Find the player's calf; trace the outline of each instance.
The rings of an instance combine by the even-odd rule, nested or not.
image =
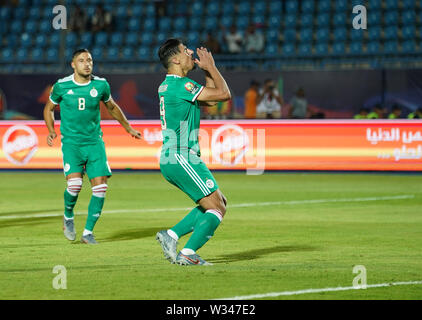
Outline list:
[[[67,180],[67,187],[64,193],[64,202],[65,208],[64,213],[65,219],[73,219],[74,215],[74,214],[73,210],[77,200],[79,192],[81,191],[83,181],[82,178],[71,178]]]
[[[105,197],[108,185],[104,183],[92,187],[92,196],[88,208],[88,215],[84,231],[83,232],[83,238],[89,238],[88,236],[92,235],[94,227],[99,218],[101,214],[105,199]],[[89,243],[94,243],[86,240],[85,242],[82,238],[82,242]]]

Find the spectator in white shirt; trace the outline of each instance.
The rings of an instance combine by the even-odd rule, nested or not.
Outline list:
[[[278,91],[275,87],[275,82],[271,79],[267,79],[264,83],[264,87],[260,91],[257,100],[257,118],[263,118],[272,119],[281,118],[281,110],[283,102]]]
[[[232,25],[230,28],[230,32],[225,35],[225,40],[227,44],[228,52],[231,53],[239,53],[242,51],[243,39],[243,38],[240,32],[238,32],[236,26]]]
[[[245,46],[246,52],[251,53],[257,53],[261,52],[264,48],[264,38],[262,34],[262,33],[256,31],[256,29],[254,25],[250,25],[247,30],[245,37]]]

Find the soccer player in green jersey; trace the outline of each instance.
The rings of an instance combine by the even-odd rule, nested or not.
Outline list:
[[[200,105],[214,105],[219,101],[225,101],[231,99],[231,94],[226,82],[216,67],[212,54],[202,47],[196,50],[198,58],[194,58],[193,51],[186,47],[179,39],[168,39],[159,49],[158,54],[161,62],[167,70],[166,78],[159,87],[158,91],[160,104],[160,113],[163,138],[163,144],[160,160],[160,169],[165,179],[183,191],[198,205],[171,229],[158,232],[156,238],[161,245],[165,256],[170,262],[182,265],[211,265],[197,254],[197,250],[201,248],[213,235],[226,213],[226,199],[220,190],[214,177],[200,158],[200,152],[198,140],[198,132],[200,124]],[[187,77],[188,72],[195,68],[195,64],[205,72],[206,86],[201,85]],[[177,239],[193,231],[184,248],[177,254]]]
[[[74,70],[73,74],[57,81],[53,87],[48,101],[44,109],[44,120],[49,131],[47,142],[49,146],[53,146],[53,141],[57,136],[54,127],[54,108],[60,104],[60,112],[61,122],[60,126],[63,160],[63,167],[67,182],[67,187],[64,193],[64,211],[63,228],[65,237],[72,242],[76,237],[74,225],[74,214],[73,210],[82,187],[82,178],[85,170],[89,178],[92,188],[92,196],[89,204],[87,221],[80,241],[89,244],[96,244],[93,232],[94,227],[101,214],[107,188],[107,180],[112,174],[108,163],[100,125],[100,101],[104,102],[109,112],[126,130],[131,136],[137,139],[141,139],[141,134],[132,128],[120,108],[113,100],[108,82],[103,78],[92,75],[93,63],[91,55],[87,49],[79,49],[73,55],[71,65]]]

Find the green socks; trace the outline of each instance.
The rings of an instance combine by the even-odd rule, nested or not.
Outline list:
[[[169,230],[172,230],[178,237],[179,238],[193,231],[198,218],[199,217],[204,213],[203,208],[199,206],[195,208],[189,213],[177,224],[172,228]]]
[[[101,214],[101,213],[104,203],[105,198],[103,197],[97,197],[93,195],[91,198],[88,208],[88,215],[85,227],[86,230],[93,231],[95,225]]]
[[[101,214],[105,199],[105,196],[107,188],[107,184],[100,184],[92,187],[92,196],[88,208],[88,214],[87,221],[85,227],[85,232],[92,232],[96,223],[99,218]]]
[[[64,196],[64,205],[65,209],[64,212],[64,216],[68,219],[70,219],[74,217],[74,213],[73,210],[78,198],[78,194],[76,194],[76,196],[71,195],[68,191],[69,190],[65,189]]]
[[[208,210],[200,216],[199,216],[196,223],[194,227],[194,231],[192,235],[186,244],[184,249],[190,249],[196,251],[199,249],[213,236],[216,229],[219,225],[222,219],[221,213],[217,210]]]

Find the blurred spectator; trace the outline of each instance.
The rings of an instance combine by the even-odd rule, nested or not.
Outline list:
[[[308,108],[308,104],[307,100],[305,96],[305,92],[303,88],[299,88],[297,91],[295,96],[291,99],[290,104],[288,115],[289,118],[299,119],[303,119],[307,117]]]
[[[411,113],[408,115],[408,119],[422,119],[422,107],[419,108],[415,111]]]
[[[164,0],[152,0],[154,1],[155,11],[155,16],[156,20],[158,20],[166,15],[166,1]]]
[[[248,28],[245,35],[245,48],[246,52],[251,53],[257,53],[261,52],[264,48],[264,38],[261,32],[256,32],[256,28],[252,23]]]
[[[398,105],[393,105],[392,110],[393,111],[389,114],[388,119],[396,119],[400,118],[402,112],[402,108]]]
[[[227,44],[229,54],[230,53],[240,53],[242,50],[243,38],[240,32],[238,32],[236,27],[237,26],[233,25],[230,28],[230,32],[225,35],[225,40]]]
[[[221,49],[220,44],[216,37],[215,38],[211,32],[208,32],[206,42],[205,40],[204,46],[213,54],[217,54],[221,53]]]
[[[245,108],[244,117],[247,119],[252,119],[256,118],[258,92],[259,88],[259,84],[256,80],[252,80],[249,88],[246,92],[245,94],[244,101]]]
[[[257,117],[260,118],[268,118],[266,119],[281,118],[281,109],[283,102],[278,91],[275,87],[275,82],[271,79],[267,79],[264,83],[264,87],[259,90],[259,94],[257,100]]]
[[[83,9],[82,11],[81,8],[77,6],[74,10],[73,14],[70,16],[69,27],[71,31],[79,32],[81,33],[86,31],[87,27],[88,19]]]
[[[325,119],[326,117],[324,112],[315,112],[317,113],[313,113],[310,117],[310,119]]]
[[[6,97],[2,90],[0,88],[0,120],[31,120],[35,119],[31,116],[21,113],[17,111],[7,109]]]
[[[384,118],[384,111],[381,105],[379,104],[378,104],[374,106],[373,111],[368,114],[368,119],[380,119]]]
[[[354,119],[366,119],[368,118],[369,110],[366,108],[362,108],[360,109],[358,114],[354,115]]]
[[[109,32],[112,28],[112,17],[111,13],[107,11],[99,4],[97,7],[95,12],[91,20],[92,31],[94,32],[105,31]]]
[[[207,119],[225,119],[229,118],[231,113],[233,104],[233,100],[230,99],[230,100],[219,102],[212,106],[206,106],[202,108],[203,112],[203,117]]]

